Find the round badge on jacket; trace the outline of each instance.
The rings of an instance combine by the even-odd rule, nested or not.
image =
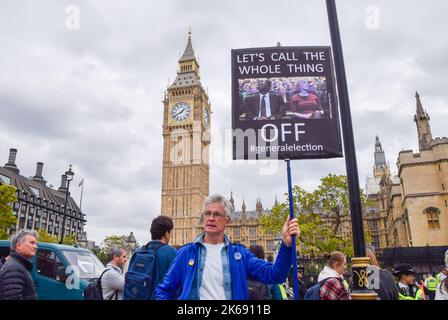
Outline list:
[[[193,266],[195,261],[193,260],[195,259],[190,259],[188,263],[190,266]]]
[[[234,255],[235,260],[239,261],[240,260],[242,256],[240,252],[235,252]]]

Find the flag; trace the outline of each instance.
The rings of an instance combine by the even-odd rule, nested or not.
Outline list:
[[[84,180],[84,178],[83,178],[78,185],[78,187],[79,187],[83,186]]]

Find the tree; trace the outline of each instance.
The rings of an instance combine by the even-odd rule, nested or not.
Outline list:
[[[353,246],[352,239],[341,235],[342,224],[349,219],[349,201],[347,177],[342,175],[334,175],[330,174],[322,178],[319,186],[312,192],[308,192],[297,186],[293,186],[293,196],[294,212],[299,214],[297,216],[301,232],[297,240],[300,246],[301,252],[307,254],[321,255],[336,250],[342,251],[349,256],[353,256]],[[273,207],[270,214],[262,216],[261,221],[262,230],[274,232],[280,231],[289,213],[289,203],[287,199],[286,201]],[[361,195],[362,207],[367,207],[368,201],[362,192]],[[366,239],[370,239],[366,231]]]
[[[13,203],[17,201],[16,190],[15,186],[11,186],[4,184],[0,184],[0,239],[7,240],[9,236],[8,229],[12,228],[16,224],[17,220],[13,213]]]
[[[104,248],[107,252],[111,247],[115,246],[122,247],[124,248],[126,245],[126,241],[127,237],[126,236],[122,236],[112,235],[106,237],[103,242],[103,250]]]
[[[108,262],[108,257],[107,255],[102,249],[98,248],[92,248],[91,250],[105,266]]]
[[[111,247],[116,246],[123,248],[127,247],[126,246],[126,241],[127,237],[123,236],[111,235],[112,236],[108,236],[104,239],[102,248],[98,250],[93,250],[93,251],[98,258],[105,264],[109,263],[108,258],[108,254]]]
[[[39,229],[38,232],[38,241],[40,242],[53,243],[59,243],[60,239],[59,237],[52,235],[51,235],[46,231],[43,229]],[[65,237],[64,236],[63,244],[65,245],[69,245],[73,246],[77,244],[77,240],[75,235],[70,235]]]
[[[63,244],[66,245],[74,246],[78,244],[77,239],[78,238],[74,235],[69,235],[64,237]]]
[[[43,229],[39,229],[38,232],[38,240],[39,242],[54,243],[58,243],[58,238],[55,236],[49,234]]]

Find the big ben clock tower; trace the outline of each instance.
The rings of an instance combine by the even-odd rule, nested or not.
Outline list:
[[[202,231],[199,223],[204,199],[209,193],[209,166],[210,118],[211,112],[209,98],[200,81],[199,65],[194,53],[190,30],[186,48],[179,62],[176,80],[168,87],[164,100],[163,137],[164,142],[163,151],[162,191],[161,200],[161,214],[171,217],[174,223],[174,229],[171,235],[171,244],[176,245],[182,245],[192,241]]]

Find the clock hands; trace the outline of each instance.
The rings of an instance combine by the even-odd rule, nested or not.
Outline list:
[[[173,114],[173,118],[175,118],[186,110],[187,109],[182,109],[174,115]]]
[[[182,109],[175,114],[172,115],[173,118],[178,118],[178,116],[183,114],[186,113],[185,117],[186,116],[187,116],[189,112],[188,108],[183,107]]]

